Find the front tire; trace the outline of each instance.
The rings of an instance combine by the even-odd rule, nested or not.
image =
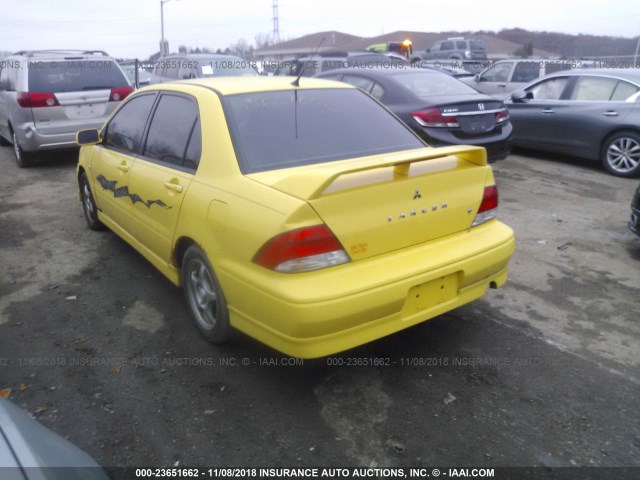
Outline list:
[[[193,245],[185,251],[182,263],[182,283],[187,303],[194,321],[203,336],[211,343],[222,343],[233,337],[234,331],[229,322],[229,313],[223,291],[206,255],[197,246]]]
[[[15,157],[17,165],[21,168],[25,168],[30,167],[33,163],[33,153],[25,152],[20,145],[17,138],[17,135],[13,131],[12,137]]]
[[[79,185],[83,208],[88,227],[93,230],[100,230],[104,229],[103,223],[99,220],[97,207],[93,196],[91,190],[86,173],[82,172],[79,179]]]
[[[606,171],[613,175],[628,178],[635,177],[640,175],[640,134],[630,131],[624,131],[616,134],[611,137],[605,142],[601,155],[601,161]]]

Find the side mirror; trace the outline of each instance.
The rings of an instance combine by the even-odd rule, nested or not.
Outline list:
[[[76,143],[81,146],[87,146],[94,145],[100,143],[100,135],[98,129],[88,129],[86,130],[82,130],[77,132],[76,137]]]
[[[519,90],[511,94],[511,100],[515,103],[524,103],[525,101],[533,99],[533,93],[529,91],[530,92],[527,92],[523,90]]]

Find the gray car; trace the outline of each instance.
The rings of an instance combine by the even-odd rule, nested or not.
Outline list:
[[[412,58],[412,63],[420,60],[439,59],[471,60],[478,61],[487,60],[487,50],[483,41],[478,39],[466,39],[462,37],[453,37],[445,40],[436,41],[432,46],[421,53],[416,53]]]
[[[68,441],[42,425],[7,399],[0,398],[0,472],[3,480],[108,480],[108,476],[93,458]]]
[[[624,177],[640,176],[640,69],[585,69],[555,73],[528,84],[524,89],[514,92],[507,101],[514,130],[514,145],[541,150],[568,154],[601,162],[604,168],[613,175]]]
[[[177,54],[163,57],[157,61],[149,78],[151,84],[161,83],[194,78],[218,77],[223,76],[259,76],[254,63],[235,56],[223,54]]]
[[[529,82],[549,74],[565,70],[585,68],[592,66],[592,62],[581,60],[565,60],[533,59],[516,59],[502,60],[495,62],[473,77],[461,79],[466,83],[480,92],[504,99],[511,93],[526,86]]]
[[[35,152],[54,149],[77,148],[75,136],[78,130],[100,127],[124,98],[133,92],[129,82],[115,60],[102,51],[48,50],[44,51],[21,51],[5,58],[0,63],[0,145],[13,145],[17,164],[21,167],[31,166]]]

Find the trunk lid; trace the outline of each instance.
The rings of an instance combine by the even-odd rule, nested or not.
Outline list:
[[[429,241],[469,229],[482,200],[485,184],[490,174],[490,168],[486,164],[486,154],[484,148],[455,146],[435,149],[420,149],[388,155],[383,155],[308,167],[257,173],[248,176],[274,188],[307,201],[338,239],[353,260],[363,259]]]
[[[455,117],[462,131],[468,134],[475,134],[489,132],[495,129],[497,122],[496,113],[504,108],[503,102],[489,99],[485,100],[471,99],[464,102],[458,102],[439,106],[442,115],[448,117]]]

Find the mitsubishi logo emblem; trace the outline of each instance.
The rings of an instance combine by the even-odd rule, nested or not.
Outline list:
[[[419,189],[416,189],[414,194],[413,197],[414,200],[419,199],[422,197],[420,192]]]
[[[485,110],[485,106],[484,103],[479,103],[478,106],[479,110],[483,111]]]

